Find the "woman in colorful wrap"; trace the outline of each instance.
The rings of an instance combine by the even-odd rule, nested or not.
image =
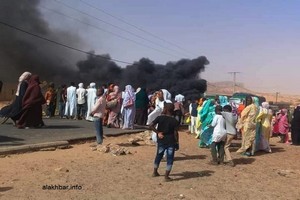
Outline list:
[[[242,111],[241,116],[238,123],[240,124],[242,131],[242,139],[241,148],[237,150],[237,153],[241,153],[241,154],[250,156],[253,151],[255,147],[253,144],[255,143],[256,131],[256,118],[258,110],[258,107],[254,104],[252,99],[251,96],[247,96],[246,99],[246,106],[244,110]],[[249,151],[252,146],[252,150],[250,153]]]
[[[269,142],[271,132],[271,128],[272,112],[269,108],[269,103],[267,102],[263,102],[262,104],[262,108],[257,117],[256,118],[257,124],[258,122],[261,128],[259,132],[257,133],[256,142],[256,151],[262,150],[271,153],[271,150]]]
[[[282,109],[281,112],[278,117],[278,127],[280,135],[281,141],[279,142],[289,144],[289,134],[288,136],[289,131],[289,127],[288,118],[287,109]]]
[[[109,100],[107,101],[116,101],[116,105],[114,107],[110,108],[109,107],[109,112],[107,126],[109,128],[113,127],[114,128],[120,128],[120,124],[119,115],[121,111],[121,106],[122,104],[121,99],[122,101],[121,94],[119,91],[119,86],[115,85],[113,89],[113,92],[110,92],[107,99]]]
[[[201,148],[207,148],[211,145],[212,141],[213,128],[208,126],[209,125],[212,123],[213,118],[215,114],[215,106],[212,100],[206,100],[204,103],[202,110],[200,112],[201,128],[201,133],[200,137],[199,146]]]

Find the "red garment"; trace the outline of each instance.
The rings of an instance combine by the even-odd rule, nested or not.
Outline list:
[[[280,114],[277,119],[278,119],[278,129],[280,134],[288,134],[289,130],[289,125],[288,121],[287,114]]]
[[[45,125],[44,124],[42,120],[42,105],[46,102],[44,97],[41,91],[39,78],[37,75],[32,75],[28,82],[28,87],[23,98],[22,107],[22,114],[17,124],[19,129],[20,128],[29,127],[33,127],[41,125]]]
[[[244,104],[240,104],[238,107],[237,111],[239,116],[240,116],[242,112],[245,108],[245,105]]]

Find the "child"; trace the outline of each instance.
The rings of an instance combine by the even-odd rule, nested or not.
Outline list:
[[[211,151],[212,157],[212,161],[209,163],[213,165],[223,164],[224,160],[224,146],[226,137],[225,120],[222,115],[221,113],[222,111],[222,107],[219,105],[218,104],[215,108],[215,113],[216,113],[210,126],[214,128],[212,138]]]
[[[100,145],[103,143],[103,119],[105,112],[106,104],[106,100],[104,96],[103,97],[104,91],[103,87],[102,89],[101,87],[97,92],[98,99],[97,99],[95,104],[90,114],[94,118],[94,122],[96,131],[96,136],[97,144]]]
[[[223,108],[222,116],[223,116],[225,120],[226,128],[227,135],[224,149],[225,153],[226,159],[227,160],[229,165],[233,167],[235,165],[231,157],[231,155],[229,150],[229,146],[230,146],[232,141],[236,135],[237,133],[235,126],[236,126],[237,120],[237,114],[236,116],[233,112],[232,114],[232,107],[229,105],[225,105]]]
[[[162,115],[158,116],[150,125],[150,127],[157,135],[157,151],[156,156],[154,162],[154,168],[153,175],[151,176],[155,177],[160,176],[158,172],[159,165],[163,156],[165,151],[166,151],[167,155],[167,164],[165,176],[165,181],[169,181],[173,180],[169,177],[172,167],[174,158],[175,150],[178,150],[179,146],[178,145],[178,130],[179,122],[173,117],[174,105],[171,103],[165,103]],[[156,124],[158,125],[156,130]]]

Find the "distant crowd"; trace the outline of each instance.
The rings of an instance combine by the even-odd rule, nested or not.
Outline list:
[[[153,130],[152,139],[158,143],[153,175],[157,177],[159,164],[165,152],[167,156],[167,180],[173,164],[174,152],[179,149],[178,126],[185,123],[189,124],[189,132],[199,139],[199,148],[211,148],[212,165],[226,164],[235,165],[229,151],[229,147],[233,139],[241,137],[241,146],[236,152],[251,157],[258,151],[272,152],[269,141],[271,136],[275,135],[280,137],[280,141],[287,144],[300,145],[300,105],[294,109],[293,116],[289,121],[287,109],[282,109],[275,113],[269,107],[268,101],[260,103],[258,98],[249,96],[239,104],[228,101],[227,96],[218,96],[214,99],[207,99],[203,96],[199,99],[186,99],[183,95],[177,94],[173,100],[169,90],[163,89],[149,93],[144,87],[135,89],[130,85],[126,85],[124,92],[114,83],[98,86],[92,82],[86,88],[82,82],[76,86],[72,81],[69,86],[63,85],[58,89],[50,82],[44,95],[41,90],[39,76],[33,75],[29,72],[25,72],[20,76],[15,99],[12,104],[1,109],[0,116],[6,119],[11,118],[18,129],[44,126],[43,117],[50,118],[57,115],[61,118],[92,121],[95,125],[97,144],[103,144],[103,126],[111,128],[134,129],[136,125],[143,126],[147,125]],[[288,137],[291,131],[291,138]]]

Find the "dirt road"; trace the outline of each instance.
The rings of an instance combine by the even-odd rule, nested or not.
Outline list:
[[[129,150],[132,154],[119,156],[92,150],[89,143],[77,144],[70,149],[50,151],[43,151],[9,156],[0,158],[0,199],[102,199],[106,200],[115,199],[140,199],[144,200],[153,199],[261,199],[300,199],[299,185],[300,181],[300,147],[277,143],[278,138],[271,138],[273,153],[260,153],[252,157],[243,157],[231,152],[237,165],[233,168],[226,166],[214,166],[208,165],[210,158],[210,153],[208,149],[198,149],[197,141],[191,134],[180,132],[180,150],[176,152],[176,157],[171,177],[174,181],[164,182],[163,176],[155,178],[151,177],[155,152],[155,146],[142,143],[138,146],[132,146],[128,141],[129,135],[106,138],[104,144],[114,143]],[[159,169],[160,175],[164,173],[166,163],[164,161]],[[235,141],[232,150],[236,150],[239,141]]]

